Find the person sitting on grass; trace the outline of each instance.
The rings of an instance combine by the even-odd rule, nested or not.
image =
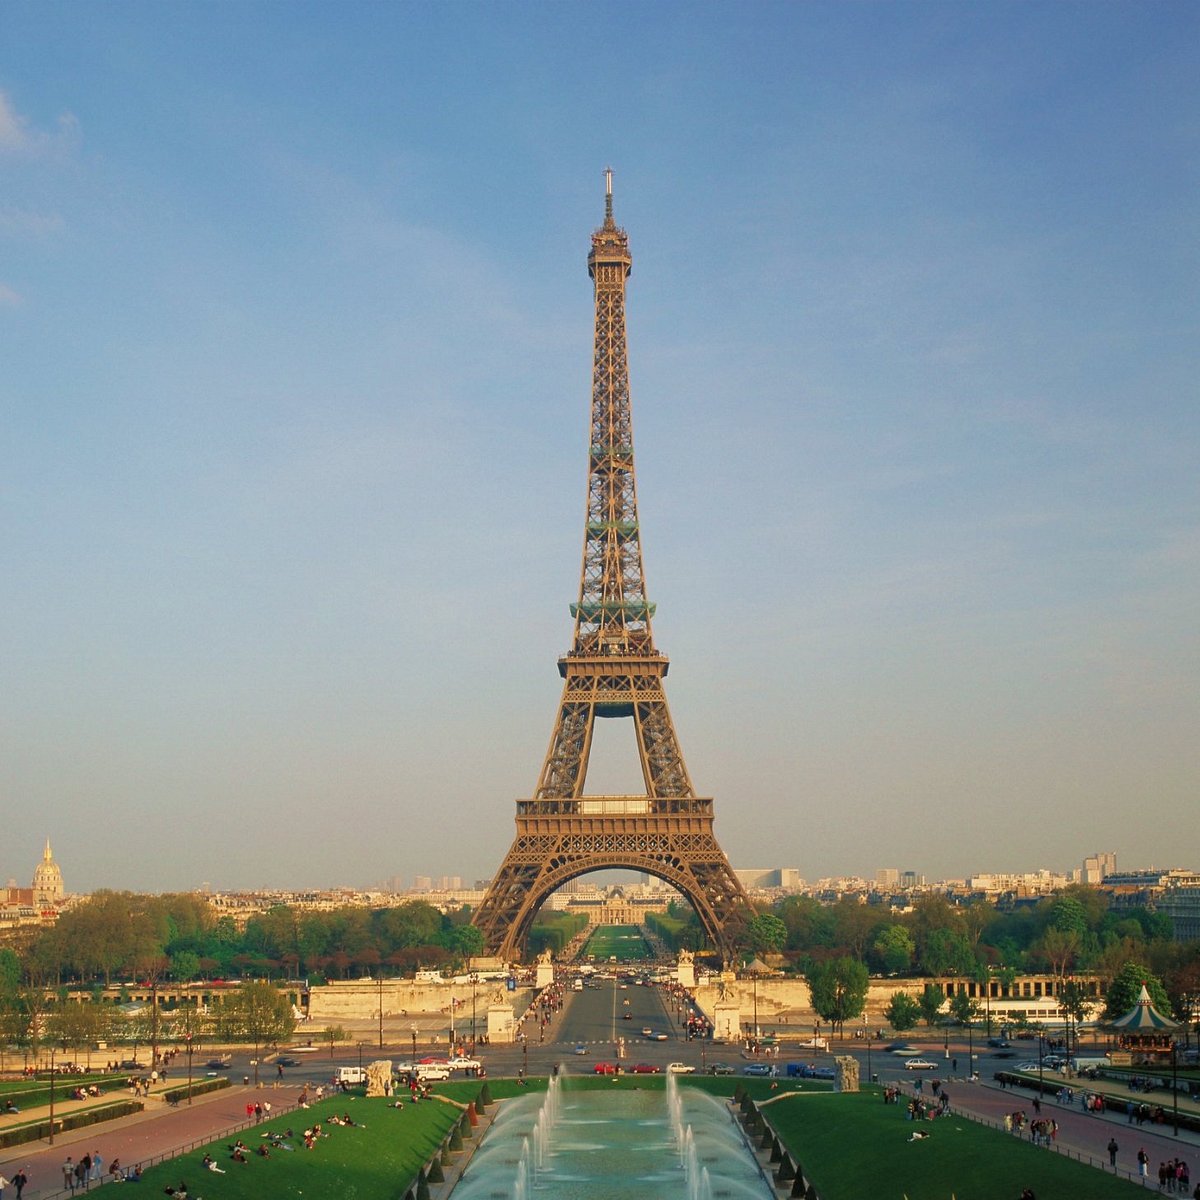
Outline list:
[[[206,1152],[202,1160],[202,1165],[210,1171],[217,1173],[225,1173],[223,1168],[220,1168],[216,1161]]]

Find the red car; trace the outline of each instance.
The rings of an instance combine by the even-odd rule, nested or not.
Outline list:
[[[594,1073],[604,1075],[615,1074],[617,1069],[614,1064],[607,1062],[595,1062],[593,1069]]]
[[[645,1063],[639,1063],[631,1068],[632,1073],[645,1074],[656,1074],[661,1073],[662,1068],[656,1065]]]

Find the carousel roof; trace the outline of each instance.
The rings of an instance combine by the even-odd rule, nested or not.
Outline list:
[[[1179,1028],[1179,1023],[1159,1013],[1154,1007],[1145,984],[1143,984],[1134,1007],[1121,1016],[1107,1023],[1108,1028],[1123,1033],[1164,1033]]]

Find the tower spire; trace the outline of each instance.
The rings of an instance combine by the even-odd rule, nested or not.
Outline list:
[[[611,167],[607,167],[604,172],[606,184],[605,219],[604,226],[607,229],[614,229],[612,182],[613,171]]]

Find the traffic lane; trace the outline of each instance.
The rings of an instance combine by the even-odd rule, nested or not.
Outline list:
[[[624,987],[616,980],[599,980],[595,986],[571,993],[559,1030],[559,1040],[564,1043],[613,1043],[616,1039],[640,1034],[641,1028],[646,1027],[671,1034],[674,1028],[657,989],[628,982]]]

